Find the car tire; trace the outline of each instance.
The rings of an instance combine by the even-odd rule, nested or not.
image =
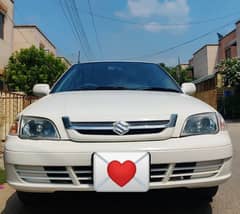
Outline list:
[[[17,191],[17,195],[20,201],[25,205],[30,205],[41,204],[43,201],[44,203],[48,202],[48,201],[50,194],[44,193],[35,193],[25,192]]]
[[[204,200],[206,201],[210,201],[208,202],[212,201],[213,197],[217,194],[218,188],[218,186],[214,186],[216,187],[201,188],[195,189],[190,189],[191,195],[192,196],[198,199]]]

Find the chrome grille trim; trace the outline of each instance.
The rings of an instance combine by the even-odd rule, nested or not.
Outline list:
[[[80,170],[82,171],[75,171],[75,173],[92,173],[92,171],[90,170],[85,170],[87,171]]]
[[[220,168],[221,167],[220,163],[219,165],[215,165],[204,167],[206,166],[200,166],[196,167],[198,166],[194,167],[194,169],[195,170],[204,170],[202,171],[208,170],[212,170],[210,169],[214,170],[216,168]],[[193,168],[193,167],[177,167],[179,168],[175,168],[174,171],[187,170],[192,170]]]
[[[185,176],[190,176],[199,175],[203,175],[214,174],[218,172],[218,170],[213,170],[215,171],[203,172],[193,173],[195,172],[191,173],[189,173],[175,174],[171,175],[171,178]]]
[[[81,131],[113,131],[115,121],[105,122],[74,122],[70,121],[69,117],[64,116],[66,117],[62,117],[62,120],[65,128],[68,129],[79,131],[81,134]],[[157,129],[160,132],[166,128],[170,128],[175,127],[177,119],[177,114],[173,114],[170,116],[170,120],[163,120],[143,121],[126,121],[129,125],[129,129],[130,131],[139,130],[155,130],[155,133],[154,131],[155,134]]]
[[[49,177],[43,177],[29,176],[21,176],[22,179],[37,180],[57,180],[61,181],[66,180],[71,180],[71,178],[63,178],[51,177],[47,176]]]
[[[69,172],[65,171],[45,171],[47,170],[43,171],[29,170],[24,170],[16,169],[16,172],[19,173],[27,173],[40,174],[45,173],[60,174],[65,174]]]

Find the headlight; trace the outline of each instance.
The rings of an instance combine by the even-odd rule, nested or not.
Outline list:
[[[19,118],[16,118],[14,122],[12,124],[9,131],[9,135],[14,136],[18,136],[19,126]]]
[[[191,116],[187,119],[185,123],[182,131],[181,136],[199,135],[206,134],[216,134],[219,130],[217,114],[215,113],[202,113],[204,114],[199,114]]]
[[[31,139],[41,139],[45,140],[50,139],[48,140],[55,139],[59,139],[59,135],[57,130],[54,124],[49,120],[44,118],[26,117],[23,116],[21,120],[20,134],[20,138]]]

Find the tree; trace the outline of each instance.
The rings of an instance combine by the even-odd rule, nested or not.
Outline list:
[[[22,49],[18,52],[15,52],[10,58],[7,66],[4,72],[4,79],[6,83],[11,91],[23,91],[28,95],[32,95],[32,89],[35,84],[40,83],[46,83],[52,86],[59,76],[66,70],[66,66],[61,60],[57,58],[52,54],[48,53],[42,49],[38,49],[33,46],[27,49]]]
[[[240,86],[240,59],[236,58],[231,58],[224,60],[218,65],[217,66],[219,73],[223,75],[224,81],[224,85],[226,86],[233,87]]]
[[[180,84],[184,83],[185,82],[191,82],[193,80],[191,76],[191,69],[190,67],[185,69],[183,69],[179,66],[171,67],[166,66],[164,63],[160,63],[160,66],[172,76],[176,81],[177,82]]]

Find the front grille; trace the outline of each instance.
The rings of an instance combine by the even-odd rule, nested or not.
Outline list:
[[[168,128],[172,128],[175,127],[177,116],[176,114],[172,114],[169,120],[155,120],[133,121],[120,121],[118,122],[114,121],[92,122],[79,122],[69,121],[71,120],[67,117],[62,117],[63,123],[64,125],[67,130],[74,130],[81,134],[86,135],[121,135],[121,130],[123,133],[123,135],[130,135],[153,134],[160,133],[164,130]],[[117,132],[120,131],[120,133]]]
[[[24,181],[30,183],[41,183],[50,184],[48,183],[57,184],[75,184],[79,185],[84,184],[93,184],[93,174],[92,167],[90,166],[78,166],[74,167],[54,166],[42,166],[44,167],[38,166],[16,166],[16,171],[20,178]],[[77,181],[73,179],[76,177]]]
[[[44,167],[44,169],[49,179],[50,183],[60,184],[64,183],[65,184],[72,184],[72,180],[69,175],[68,170],[67,172],[66,167],[52,166],[54,167]]]
[[[76,175],[79,182],[79,183],[84,184],[93,184],[93,171],[92,166],[77,166],[73,167],[74,172]]]
[[[213,160],[215,161],[194,162],[183,163],[165,164],[151,164],[150,171],[150,181],[153,182],[161,182],[165,181],[168,182],[177,181],[190,180],[215,176],[219,171],[223,164],[224,160]]]
[[[175,165],[174,169],[170,178],[170,181],[179,180],[184,180],[191,179],[191,175],[194,171],[196,164],[196,162],[192,162],[188,163],[179,163],[175,164]]]
[[[75,166],[71,167],[59,166],[15,166],[17,173],[22,180],[29,183],[37,183],[71,185],[93,185],[93,170],[92,166]],[[225,160],[215,160],[213,161],[196,162],[182,163],[160,164],[150,164],[150,183],[160,183],[181,181],[199,179],[211,177],[216,176],[219,172]]]
[[[169,167],[169,164],[151,164],[150,169],[150,182],[161,182],[164,178],[165,177]]]
[[[80,123],[76,122],[72,122],[72,125],[77,132],[81,134],[90,135],[118,135],[118,134],[114,132],[113,127],[114,122],[85,122],[87,123],[82,122]],[[149,134],[153,134],[162,132],[166,127],[164,126],[170,122],[168,121],[130,121],[128,122],[127,122],[129,126],[129,131],[125,134],[128,135]]]
[[[118,135],[112,130],[83,130],[80,129],[76,130],[76,131],[81,134],[92,135]],[[126,135],[132,135],[147,134],[151,134],[160,133],[165,129],[161,129],[162,128],[158,129],[133,129],[129,131]]]

